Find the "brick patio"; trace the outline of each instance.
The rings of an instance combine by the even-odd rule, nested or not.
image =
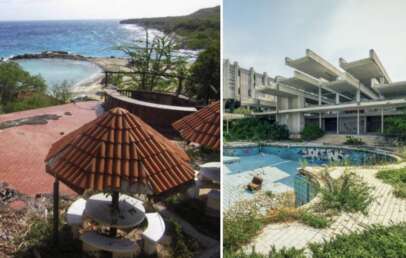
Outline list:
[[[21,192],[32,196],[39,193],[48,193],[52,192],[53,177],[45,173],[45,165],[44,160],[51,145],[61,137],[95,118],[104,111],[99,102],[93,101],[91,102],[82,102],[44,108],[26,111],[0,115],[0,122],[9,121],[29,117],[48,114],[62,116],[57,120],[49,120],[47,124],[33,125],[24,125],[6,129],[0,130],[0,181],[4,181]],[[74,194],[71,190],[65,186],[61,186],[61,193]]]

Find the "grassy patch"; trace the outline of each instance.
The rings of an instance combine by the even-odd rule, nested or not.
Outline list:
[[[272,210],[267,214],[269,215],[264,218],[264,222],[269,223],[279,223],[283,222],[284,223],[294,221],[299,221],[304,224],[316,228],[325,228],[329,226],[330,222],[326,216],[321,215],[308,211],[301,210],[294,208],[281,208],[279,209]]]
[[[254,237],[257,235],[264,225],[263,220],[263,216],[257,212],[257,208],[254,204],[250,203],[245,207],[237,207],[231,208],[224,214],[223,219],[223,246],[224,250],[230,253],[236,252],[243,245],[247,243]]]
[[[371,188],[366,183],[361,180],[361,178],[354,173],[345,172],[342,176],[336,179],[331,178],[328,173],[324,173],[323,178],[325,182],[325,186],[320,189],[321,197],[320,206],[326,210],[331,209],[339,211],[354,212],[361,212],[367,215],[367,209],[369,205],[373,200],[371,193]]]
[[[330,241],[320,244],[311,244],[310,248],[313,253],[313,258],[338,257],[383,257],[405,257],[406,249],[406,225],[404,224],[388,227],[374,226],[360,234],[354,233],[347,235],[341,235]]]
[[[402,198],[406,198],[406,168],[400,168],[402,169],[385,170],[379,171],[376,176],[377,178],[382,180],[383,181],[388,184],[390,184],[393,186],[394,190],[393,192],[396,197]]]
[[[12,102],[9,102],[2,107],[2,109],[4,113],[8,113],[22,111],[26,110],[39,108],[57,105],[64,103],[60,101],[53,97],[46,95],[42,93],[33,93],[33,94],[22,97],[17,99]]]
[[[237,253],[233,253],[226,251],[223,256],[225,258],[304,258],[306,257],[301,249],[300,250],[293,248],[285,249],[285,248],[278,251],[277,252],[273,246],[272,250],[269,255],[265,255],[256,253],[254,249],[251,253],[247,254],[241,252]]]

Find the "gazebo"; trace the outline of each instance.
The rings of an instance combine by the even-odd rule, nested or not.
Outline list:
[[[173,123],[173,127],[180,133],[183,138],[191,142],[195,142],[208,147],[213,150],[218,151],[220,148],[220,102],[218,101],[203,108],[198,111],[183,118]],[[211,215],[219,216],[220,210],[220,176],[220,169],[221,165],[220,162],[211,162],[201,165],[195,187],[195,197],[200,199],[200,193],[201,189],[207,189],[208,191],[206,205]]]
[[[55,177],[54,190],[54,236],[57,242],[57,237],[59,206],[59,180],[79,194],[81,194],[86,190],[91,190],[111,193],[112,209],[119,209],[121,200],[119,193],[125,193],[144,194],[150,196],[158,196],[194,180],[194,171],[189,163],[189,157],[177,144],[168,140],[136,116],[121,108],[114,108],[76,130],[68,134],[53,144],[46,158],[46,172]],[[111,236],[114,237],[116,233],[116,228],[112,227]]]
[[[208,147],[213,150],[220,150],[220,102],[216,101],[194,113],[187,116],[177,121],[172,125],[181,135],[185,139],[191,142],[195,142]]]

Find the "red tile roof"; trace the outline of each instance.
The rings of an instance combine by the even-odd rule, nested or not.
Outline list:
[[[217,101],[200,110],[181,119],[173,123],[173,127],[180,133],[183,138],[189,141],[198,143],[209,147],[214,150],[220,150],[220,103],[221,102]]]
[[[121,108],[114,108],[93,121],[65,136],[53,144],[46,158],[46,171],[52,175],[56,174],[61,181],[80,194],[87,189],[102,191],[114,189],[124,191],[148,192],[150,194],[159,194],[193,180],[194,172],[189,163],[187,154],[178,146],[164,137],[136,116]]]

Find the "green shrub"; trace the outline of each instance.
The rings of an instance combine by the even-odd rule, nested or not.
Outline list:
[[[305,125],[301,133],[301,138],[306,141],[318,139],[324,135],[324,131],[317,125],[313,124],[308,124],[310,125]]]
[[[183,233],[182,229],[180,225],[174,221],[170,221],[170,228],[172,229],[173,235],[173,248],[174,252],[176,255],[176,257],[183,258],[192,258],[193,254],[192,250],[190,250],[189,246],[190,246],[188,242]]]
[[[375,257],[405,257],[406,251],[406,225],[404,224],[397,225],[388,227],[378,226],[371,227],[362,233],[354,233],[347,235],[338,235],[336,238],[326,242],[318,244],[310,244],[310,248],[313,254],[313,258],[338,257],[357,257],[361,258],[368,257],[372,258]]]
[[[356,212],[361,212],[365,214],[367,213],[367,209],[369,205],[373,199],[371,196],[371,188],[357,176],[353,173],[349,173],[345,172],[342,176],[336,179],[331,178],[326,172],[323,177],[325,182],[325,186],[320,189],[321,195],[321,206],[326,209],[331,209],[339,211]]]
[[[236,209],[234,210],[230,209],[224,214],[223,219],[223,246],[224,250],[231,252],[235,252],[244,244],[248,243],[259,231],[263,226],[262,217],[257,213],[254,204],[254,206],[243,211]]]
[[[394,187],[394,191],[393,192],[396,197],[402,198],[406,198],[406,168],[400,168],[402,169],[385,170],[379,171],[376,176],[377,178],[382,180],[386,183],[390,184]]]
[[[361,145],[365,144],[362,140],[361,138],[358,138],[350,136],[346,136],[346,142],[345,140],[344,144],[351,145]]]
[[[8,113],[21,111],[38,108],[57,105],[61,104],[61,101],[58,100],[53,97],[46,95],[42,93],[33,93],[32,95],[26,96],[8,103],[3,106],[3,112]]]
[[[272,122],[266,119],[248,118],[236,120],[230,122],[229,127],[229,133],[223,136],[228,140],[248,140],[252,141],[269,140],[282,140],[289,139],[289,132],[288,128],[284,125],[280,125]]]
[[[306,257],[302,249],[288,248],[290,249],[284,248],[278,251],[273,246],[272,249],[268,255],[259,254],[255,252],[255,250],[248,254],[246,254],[242,252],[235,253],[233,252],[225,251],[223,257],[226,258],[304,258]]]
[[[300,215],[300,221],[305,224],[314,228],[327,228],[330,224],[330,222],[323,216],[318,215],[313,213],[307,212],[302,212]]]
[[[384,121],[385,125],[384,130],[384,136],[388,138],[394,138],[401,142],[405,142],[406,140],[406,114],[401,115],[393,117],[386,117]]]
[[[41,76],[31,76],[28,72],[23,70],[21,66],[17,63],[13,62],[0,62],[0,103],[4,105],[15,100],[21,93],[32,93],[30,92],[44,93],[46,92],[47,86],[44,80]]]

